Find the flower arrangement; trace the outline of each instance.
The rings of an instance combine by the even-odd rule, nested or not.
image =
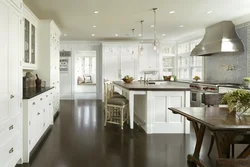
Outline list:
[[[234,110],[239,113],[239,116],[250,109],[250,93],[246,90],[242,89],[238,89],[231,92],[227,92],[223,97],[221,101],[222,103],[226,103],[228,105],[229,109],[230,112],[234,111]]]

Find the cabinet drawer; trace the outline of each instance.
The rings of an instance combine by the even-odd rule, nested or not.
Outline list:
[[[20,117],[22,116],[18,115],[17,116],[11,119],[2,125],[0,125],[0,147],[5,144],[8,140],[9,139],[14,136],[14,135],[20,131]]]
[[[12,137],[7,143],[0,147],[0,161],[1,167],[6,167],[15,166],[20,158],[21,158],[20,149],[20,143],[21,138],[17,135],[16,135]]]

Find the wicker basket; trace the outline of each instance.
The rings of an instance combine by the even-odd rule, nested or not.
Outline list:
[[[126,83],[131,83],[133,80],[133,78],[125,79],[124,77],[122,80]]]

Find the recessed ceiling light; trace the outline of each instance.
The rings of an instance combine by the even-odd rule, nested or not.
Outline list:
[[[95,36],[95,34],[92,34],[92,36]]]
[[[93,25],[93,28],[96,28],[96,25]]]
[[[142,36],[142,34],[138,34],[138,36]]]
[[[213,11],[208,11],[207,14],[211,14],[212,12]]]
[[[172,14],[176,12],[175,11],[171,11],[168,13]]]
[[[64,34],[64,36],[67,36],[67,34]]]
[[[118,36],[118,34],[115,34],[115,36]]]
[[[162,34],[162,36],[166,36],[166,34]]]
[[[151,25],[151,28],[155,27],[153,26],[155,25]]]
[[[185,26],[181,25],[178,27],[182,28]]]
[[[94,11],[95,14],[98,14],[100,12],[98,11]]]

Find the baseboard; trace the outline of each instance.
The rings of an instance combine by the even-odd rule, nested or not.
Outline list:
[[[55,121],[59,115],[59,111],[57,111],[54,115],[53,120],[55,123]]]

